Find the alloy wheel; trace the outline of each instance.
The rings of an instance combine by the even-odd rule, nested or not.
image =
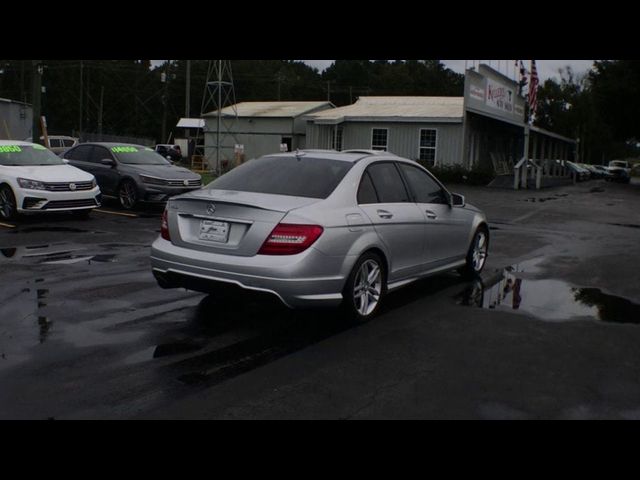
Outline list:
[[[11,192],[11,191],[6,188],[0,188],[0,214],[3,219],[11,219],[15,213],[16,208],[15,205],[15,201]]]
[[[485,232],[479,231],[476,236],[472,253],[472,267],[475,272],[480,272],[484,265],[486,260],[488,248],[487,237]]]
[[[356,309],[361,316],[366,316],[372,313],[375,309],[380,299],[382,291],[382,272],[379,264],[372,259],[368,259],[361,265],[355,278],[353,295]]]
[[[133,208],[137,201],[137,191],[135,185],[129,181],[125,181],[122,185],[120,189],[119,196],[121,204],[124,208],[129,209]]]

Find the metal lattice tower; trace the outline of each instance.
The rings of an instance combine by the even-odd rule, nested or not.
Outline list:
[[[201,117],[207,113],[215,112],[217,116],[216,129],[204,131],[208,133],[215,133],[216,141],[214,145],[210,146],[205,145],[204,156],[208,163],[210,158],[215,160],[215,171],[216,175],[221,175],[221,162],[227,159],[227,166],[232,165],[234,158],[234,151],[237,140],[233,128],[237,123],[238,119],[233,79],[230,60],[209,60],[207,76],[201,109]],[[225,112],[221,111],[226,108]]]

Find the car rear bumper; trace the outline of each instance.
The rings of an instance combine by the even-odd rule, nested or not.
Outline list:
[[[211,294],[222,284],[232,284],[244,289],[270,293],[276,296],[286,305],[293,308],[324,306],[338,306],[342,300],[342,290],[348,274],[342,271],[345,265],[344,257],[330,257],[320,252],[312,247],[299,255],[283,256],[258,255],[247,257],[207,253],[176,246],[159,237],[152,245],[151,254],[151,263],[153,272],[160,286],[164,288],[182,287]]]

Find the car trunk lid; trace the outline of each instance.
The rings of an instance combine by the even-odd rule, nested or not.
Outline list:
[[[168,206],[169,213],[168,218],[171,240],[175,245],[205,252],[242,256],[252,256],[256,254],[270,233],[289,211],[314,203],[321,199],[257,193],[206,189],[202,189],[192,193],[172,199]]]

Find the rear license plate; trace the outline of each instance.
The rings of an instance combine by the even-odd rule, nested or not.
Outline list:
[[[223,222],[210,220],[201,220],[200,226],[199,239],[209,241],[224,243],[228,242],[229,230],[229,225],[227,222]]]

